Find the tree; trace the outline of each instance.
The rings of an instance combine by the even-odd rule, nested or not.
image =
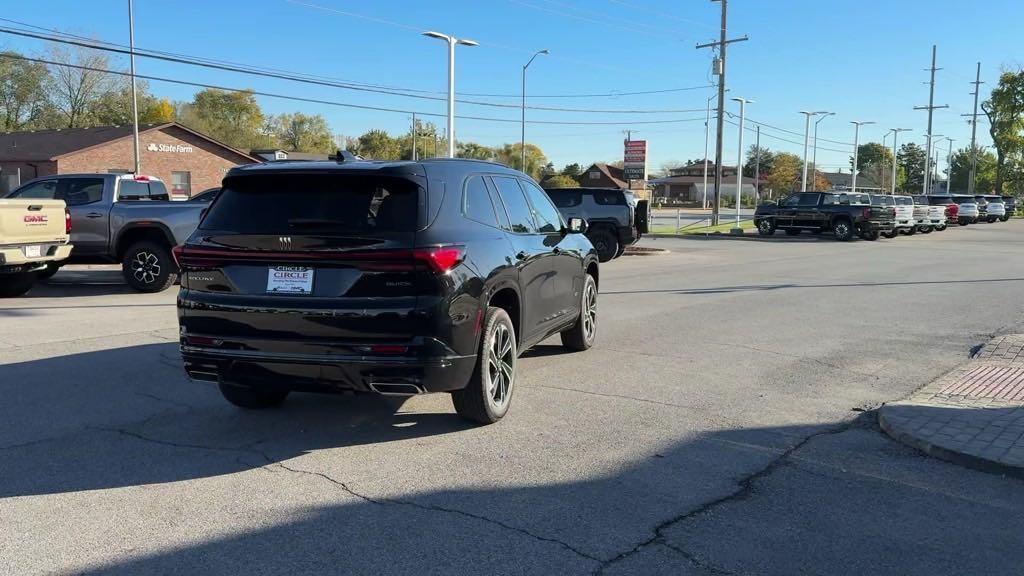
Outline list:
[[[481,160],[492,160],[495,156],[495,151],[488,147],[472,142],[457,142],[456,147],[456,156],[460,158],[476,159]]]
[[[570,176],[565,174],[556,174],[545,179],[543,183],[545,188],[575,188],[580,186],[577,180]]]
[[[1009,180],[1021,182],[1020,168],[1024,163],[1024,70],[1006,71],[1001,74],[998,85],[992,92],[988,100],[982,103],[982,108],[989,120],[989,131],[996,149],[995,193],[999,194],[1003,193],[1003,182]]]
[[[753,177],[755,173],[755,169],[757,162],[759,156],[760,158],[760,174],[766,174],[770,173],[774,162],[775,154],[765,147],[759,147],[751,144],[746,155],[747,159],[743,169],[743,175],[746,177]],[[702,159],[696,163],[702,162]]]
[[[60,46],[50,46],[48,59],[59,64],[51,65],[48,86],[48,98],[61,116],[62,127],[74,128],[92,125],[93,121],[90,114],[100,97],[112,89],[111,75],[107,73],[108,61],[106,55],[96,50],[81,48],[72,51]],[[67,65],[78,66],[73,68]]]
[[[178,120],[193,129],[204,133],[232,147],[243,150],[267,146],[273,143],[273,135],[266,130],[265,119],[260,107],[251,91],[226,91],[215,89],[204,89],[194,95],[193,101],[185,106],[179,111]]]
[[[140,110],[140,122],[148,124],[160,124],[174,121],[175,117],[175,109],[172,103],[166,98],[154,99],[148,103],[146,107]]]
[[[561,174],[568,176],[572,178],[577,178],[582,172],[582,167],[577,163],[568,164],[562,169]]]
[[[371,130],[358,137],[350,148],[353,152],[367,159],[382,160],[399,160],[402,156],[402,146],[399,140],[391,137],[388,133],[382,130]]]
[[[272,132],[278,143],[288,151],[320,153],[331,153],[336,151],[331,130],[326,120],[320,115],[307,115],[300,112],[292,114],[283,114],[270,118]]]
[[[921,190],[924,182],[925,162],[927,154],[921,147],[914,143],[910,142],[902,145],[899,150],[897,156],[897,164],[904,174],[903,183],[900,189],[905,192],[910,191]]]
[[[996,155],[977,146],[977,157],[976,190],[980,193],[988,193],[994,189],[997,169],[997,160]],[[950,176],[951,180],[951,190],[965,192],[969,189],[970,172],[972,160],[972,152],[970,147],[965,147],[954,152],[951,159],[952,167]]]
[[[858,172],[863,171],[868,165],[875,165],[876,167],[889,166],[891,167],[893,159],[891,150],[882,144],[874,142],[858,145],[857,160],[858,164],[857,168]],[[853,157],[850,157],[850,167],[853,168]]]
[[[540,148],[533,144],[527,143],[525,148],[526,152],[526,163],[525,170],[522,164],[522,147],[520,143],[502,145],[496,152],[496,157],[497,161],[515,169],[521,170],[534,178],[539,180],[542,170],[548,162],[548,161]]]
[[[46,86],[49,72],[44,64],[21,60],[17,52],[0,52],[0,128],[4,131],[14,131],[26,128],[35,120],[37,120],[46,104]]]
[[[772,166],[767,178],[768,185],[772,192],[781,195],[795,190],[801,179],[803,166],[801,158],[794,154],[783,152],[779,152],[774,155]]]

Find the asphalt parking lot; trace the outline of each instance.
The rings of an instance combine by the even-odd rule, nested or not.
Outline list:
[[[403,402],[371,397],[292,396],[280,410],[245,413],[227,404],[212,385],[187,381],[178,358],[174,291],[151,295],[132,294],[109,269],[66,270],[25,297],[0,303],[0,573],[207,574],[1019,574],[1024,558],[1024,482],[936,461],[888,439],[877,428],[871,409],[909,393],[967,359],[972,349],[996,333],[1024,331],[1024,220],[872,242],[839,243],[827,238],[645,240],[671,254],[623,258],[602,267],[598,344],[586,353],[567,354],[552,339],[524,356],[510,416],[491,427],[471,427],[456,417],[447,396],[423,396]]]

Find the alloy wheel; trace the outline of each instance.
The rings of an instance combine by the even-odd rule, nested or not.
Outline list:
[[[161,273],[162,269],[159,259],[155,254],[147,251],[141,251],[136,253],[131,263],[131,268],[133,276],[136,280],[145,284],[152,284]]]
[[[596,329],[597,301],[597,291],[594,283],[588,283],[585,292],[583,302],[583,312],[582,316],[584,337],[588,342],[593,339]]]
[[[488,398],[494,407],[499,409],[504,407],[508,402],[511,396],[511,390],[514,383],[515,369],[515,350],[511,332],[506,325],[499,323],[495,329],[487,352],[488,374]]]

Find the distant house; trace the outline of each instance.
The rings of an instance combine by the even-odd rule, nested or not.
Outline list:
[[[321,153],[312,153],[288,151],[281,149],[255,149],[250,152],[251,155],[259,158],[265,161],[282,160],[329,160],[329,154]]]
[[[832,190],[850,190],[852,187],[852,173],[836,172],[837,173],[821,172],[822,176],[828,181],[829,185]],[[862,172],[857,175],[857,190],[867,192],[881,192],[889,188],[878,183],[873,177]]]
[[[653,194],[655,198],[664,198],[668,203],[689,204],[700,204],[705,197],[704,176],[704,162],[698,162],[687,166],[671,169],[667,177],[653,179],[649,182],[654,188]],[[723,166],[723,173],[722,194],[726,196],[735,196],[737,167],[733,166]],[[708,162],[707,167],[708,180],[707,189],[707,198],[710,202],[714,195],[714,182],[716,166],[713,162]],[[745,197],[752,197],[756,194],[754,178],[750,177],[743,177],[741,193]]]
[[[627,189],[629,187],[628,182],[624,180],[624,176],[623,169],[603,163],[595,163],[580,174],[576,179],[582,187],[597,187]]]

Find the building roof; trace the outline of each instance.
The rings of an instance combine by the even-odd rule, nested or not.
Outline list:
[[[0,161],[51,161],[70,154],[132,136],[134,128],[130,125],[124,126],[107,126],[0,133]],[[238,150],[176,122],[154,124],[140,124],[139,129],[140,133],[172,127],[183,130],[255,162],[260,160],[247,153]]]
[[[628,183],[624,179],[624,170],[604,163],[598,162],[592,165],[581,173],[581,175],[589,172],[595,168],[601,172],[616,185],[623,189],[628,188]]]

